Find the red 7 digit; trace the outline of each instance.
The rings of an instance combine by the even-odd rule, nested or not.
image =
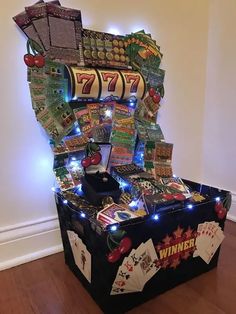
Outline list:
[[[79,84],[83,84],[83,81],[86,80],[82,89],[82,94],[90,94],[91,89],[94,81],[95,79],[95,74],[80,73],[76,73],[77,83]]]
[[[130,90],[131,93],[136,93],[137,91],[138,86],[140,81],[140,76],[138,75],[130,74],[126,74],[124,75],[127,83],[131,83],[132,80],[132,82]]]
[[[106,82],[107,82],[109,78],[110,80],[108,84],[108,91],[110,92],[114,92],[116,87],[116,85],[118,78],[118,73],[104,72],[100,73],[102,74],[103,81]]]

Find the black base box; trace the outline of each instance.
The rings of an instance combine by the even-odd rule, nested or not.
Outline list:
[[[210,223],[217,225],[222,232],[224,228],[225,218],[219,218],[215,209],[216,203],[219,199],[223,202],[230,197],[230,192],[188,181],[185,181],[192,189],[208,196],[207,200],[188,206],[188,202],[183,202],[181,208],[172,208],[168,206],[166,210],[162,209],[160,213],[153,214],[120,223],[116,228],[109,225],[104,230],[94,217],[85,217],[80,210],[63,201],[63,196],[59,193],[55,193],[65,257],[65,261],[71,270],[78,278],[96,302],[100,306],[104,313],[123,313],[155,296],[164,292],[175,286],[212,269],[217,266],[220,247],[219,245],[208,263],[196,254],[196,240],[199,234],[200,225]],[[157,256],[155,274],[147,280],[142,290],[130,293],[122,293],[122,284],[119,294],[112,295],[113,285],[122,264],[129,255],[130,251],[124,252],[117,261],[111,263],[108,258],[109,254],[108,240],[115,228],[125,234],[132,242],[132,249],[137,250],[144,243],[151,240]],[[83,268],[79,267],[68,236],[70,232],[78,237],[79,243],[85,247],[91,259],[90,264],[89,275],[84,272]],[[86,258],[82,253],[81,262],[84,267]]]

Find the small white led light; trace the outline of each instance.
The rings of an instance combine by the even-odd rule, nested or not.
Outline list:
[[[80,217],[85,218],[86,216],[84,212],[81,212],[80,215]]]
[[[137,200],[132,200],[130,204],[129,202],[129,207],[136,207],[137,205]]]
[[[108,109],[105,111],[105,116],[109,118],[113,117],[112,116],[112,111]]]
[[[155,221],[159,220],[159,215],[158,214],[154,214],[153,217],[153,218]]]
[[[116,225],[112,225],[110,228],[111,231],[116,231],[117,230],[117,226]]]

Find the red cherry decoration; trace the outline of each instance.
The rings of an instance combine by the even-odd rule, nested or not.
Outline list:
[[[121,256],[121,252],[120,252],[119,248],[114,249],[112,252],[110,252],[107,257],[108,262],[113,263],[114,263],[119,260]]]
[[[128,237],[124,237],[120,242],[120,244],[118,248],[121,254],[124,254],[129,251],[132,246],[132,242],[130,238]]]
[[[149,90],[149,96],[152,97],[156,94],[156,93],[155,89],[151,87]]]
[[[88,157],[82,159],[81,164],[84,168],[86,168],[90,166],[91,164],[91,157],[88,156]]]
[[[161,98],[160,94],[156,94],[158,93],[154,94],[154,96],[152,98],[154,103],[158,104],[160,102]]]
[[[215,205],[215,212],[218,213],[222,208],[223,210],[223,204],[221,202],[217,202]]]
[[[164,193],[163,195],[162,193],[162,197],[166,200],[169,201],[174,199],[174,196],[173,195],[168,193]]]
[[[225,218],[226,214],[227,214],[227,210],[223,207],[220,209],[219,210],[217,213],[218,218],[221,219]]]
[[[186,198],[183,194],[179,193],[174,193],[176,194],[173,194],[174,199],[180,201],[184,201]]]
[[[45,63],[45,59],[44,56],[43,56],[39,54],[35,56],[34,55],[34,59],[35,67],[36,65],[39,69],[40,68],[44,67]]]
[[[31,54],[25,54],[24,56],[24,60],[25,64],[29,67],[33,67],[35,64],[34,56]]]
[[[91,157],[91,164],[93,165],[97,165],[101,162],[102,156],[100,152],[98,152],[94,153]]]

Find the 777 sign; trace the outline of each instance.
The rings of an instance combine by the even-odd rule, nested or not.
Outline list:
[[[139,99],[143,99],[145,92],[145,82],[141,74],[137,71],[125,70],[120,71],[118,70],[103,70],[92,68],[86,68],[72,67],[66,66],[69,74],[70,85],[70,89],[71,99],[76,100],[81,98],[92,99],[104,99],[112,95],[118,99],[127,99],[133,96]]]

